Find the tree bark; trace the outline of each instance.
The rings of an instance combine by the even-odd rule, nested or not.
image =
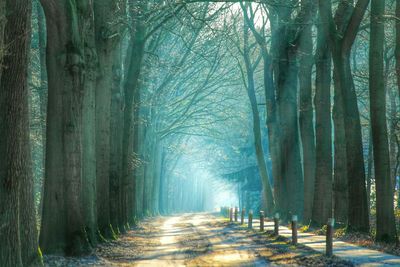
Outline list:
[[[114,84],[114,74],[116,50],[121,39],[119,31],[119,27],[116,23],[120,1],[102,0],[102,1],[94,1],[96,42],[97,53],[99,60],[99,74],[97,78],[96,103],[96,142],[97,168],[97,184],[98,190],[97,199],[99,229],[105,237],[110,237],[112,232],[109,225],[113,221],[112,227],[118,227],[119,223],[114,220],[119,217],[114,214],[118,209],[111,210],[111,204],[110,199],[118,196],[119,189],[110,187],[115,185],[116,180],[110,181],[110,145],[112,141],[109,136],[113,130],[110,126],[111,120],[111,111],[112,91]],[[117,196],[111,196],[111,193],[117,193]],[[112,212],[115,217],[111,218]],[[121,127],[119,124],[114,126]]]
[[[396,22],[396,40],[395,38],[396,44],[395,50],[396,66],[397,79],[398,91],[398,96],[400,100],[400,21],[397,19]],[[395,10],[396,18],[398,18],[400,18],[400,0],[396,0],[396,12]]]
[[[242,4],[242,8],[244,12],[245,20],[253,34],[260,47],[263,60],[263,78],[266,102],[266,125],[268,129],[268,141],[272,165],[272,176],[274,183],[274,196],[275,210],[279,211],[284,198],[280,193],[281,183],[282,179],[281,172],[281,162],[280,127],[278,109],[275,86],[273,76],[273,61],[271,56],[268,51],[267,45],[264,37],[256,29],[254,22],[254,18],[253,13],[251,18],[248,18],[246,6]]]
[[[331,218],[333,209],[332,204],[332,141],[331,108],[331,59],[331,52],[328,40],[329,38],[328,33],[324,30],[322,26],[318,26],[318,33],[316,59],[316,89],[315,98],[316,120],[316,162],[315,185],[315,192],[313,201],[312,224],[319,226],[325,225],[329,218]],[[318,22],[324,23],[325,18],[320,17]]]
[[[121,192],[122,164],[121,166],[122,158],[122,151],[123,115],[123,95],[121,83],[122,81],[122,65],[121,61],[122,53],[119,51],[115,51],[114,54],[113,77],[113,82],[111,102],[111,116],[110,149],[110,214],[111,224],[115,230],[119,231],[123,222],[120,222],[120,217],[121,213],[119,204],[121,196]]]
[[[260,119],[255,89],[254,72],[254,67],[251,62],[250,55],[248,40],[248,30],[246,26],[245,31],[245,37],[244,52],[243,54],[246,68],[247,76],[247,92],[252,111],[253,125],[254,144],[258,166],[261,178],[263,190],[262,191],[265,198],[266,204],[266,214],[270,215],[274,213],[275,207],[275,203],[272,191],[271,182],[268,174],[264,156],[264,151],[262,143],[262,135]]]
[[[113,81],[114,77],[113,72],[115,56],[115,49],[117,49],[120,38],[118,26],[114,26],[117,18],[116,13],[118,10],[119,1],[105,0],[100,1],[94,1],[96,44],[98,58],[99,74],[97,78],[96,103],[96,152],[97,164],[96,168],[97,172],[97,195],[98,221],[99,229],[104,236],[108,238],[112,236],[112,230],[110,226],[111,221],[119,217],[111,218],[110,199],[116,197],[111,195],[110,190],[115,191],[115,188],[111,189],[111,183],[115,184],[115,181],[110,181],[110,160],[111,108]],[[111,227],[118,227],[118,223],[114,222]]]
[[[358,0],[355,6],[349,5],[347,1],[341,1],[335,17],[337,20],[336,26],[332,16],[332,5],[330,0],[319,0],[321,16],[328,18],[329,22],[325,25],[325,29],[330,35],[330,41],[332,45],[332,50],[334,70],[335,92],[340,91],[343,98],[343,112],[347,162],[347,181],[349,202],[348,205],[348,229],[369,233],[369,214],[367,200],[365,181],[365,174],[360,119],[357,101],[353,78],[351,74],[350,55],[351,49],[356,37],[360,25],[369,3],[369,0]]]
[[[298,92],[298,72],[296,47],[291,46],[288,34],[289,31],[288,26],[290,22],[290,12],[287,7],[283,7],[279,14],[279,20],[277,34],[277,40],[278,46],[275,57],[278,59],[275,76],[277,80],[277,87],[279,107],[281,135],[281,144],[282,148],[281,153],[282,193],[280,193],[283,197],[286,196],[285,200],[281,205],[282,217],[284,220],[289,219],[290,214],[301,216],[303,211],[304,197],[304,186],[301,162],[299,133],[298,122],[298,106],[297,102]]]
[[[0,133],[2,137],[0,141],[0,154],[3,155],[0,166],[0,215],[0,266],[31,266],[40,264],[38,252],[37,239],[36,214],[34,202],[33,183],[30,152],[29,131],[28,84],[27,85],[30,41],[31,2],[24,0],[9,0],[0,2],[0,9],[5,10],[6,22],[4,29],[4,42],[7,46],[7,52],[2,59],[2,63],[5,67],[2,72],[0,84]],[[3,23],[4,17],[0,17]]]
[[[85,231],[90,243],[94,248],[97,244],[98,227],[97,220],[97,198],[96,163],[97,159],[96,154],[96,101],[95,97],[97,89],[96,85],[97,71],[97,63],[98,63],[95,43],[94,14],[93,10],[90,8],[88,19],[84,29],[86,42],[85,53],[85,59],[86,65],[85,69],[86,75],[84,82],[82,116],[82,199],[83,213],[85,225]]]
[[[130,44],[130,57],[129,66],[127,67],[126,82],[124,86],[125,101],[124,122],[122,154],[123,186],[122,189],[122,202],[124,209],[124,221],[127,222],[133,218],[128,218],[127,209],[127,201],[129,192],[126,187],[133,183],[134,183],[133,170],[133,147],[134,139],[133,135],[134,127],[133,117],[134,106],[137,102],[134,96],[136,96],[139,89],[139,78],[141,71],[145,45],[145,28],[141,19],[137,19],[135,27],[136,30],[131,38]],[[140,6],[143,9],[142,3]]]
[[[42,228],[40,242],[42,250],[46,253],[64,253],[68,255],[79,255],[89,252],[89,247],[85,230],[86,226],[83,205],[83,191],[84,187],[82,177],[82,135],[83,101],[86,88],[86,78],[91,74],[89,65],[86,65],[86,53],[91,52],[92,47],[87,47],[90,42],[89,38],[94,35],[89,32],[93,25],[92,6],[90,1],[43,1],[42,5],[45,11],[48,32],[47,63],[49,90],[48,119],[46,154],[46,172]],[[89,67],[89,72],[85,71],[85,67]]]
[[[312,96],[312,69],[314,64],[313,59],[313,49],[312,26],[313,25],[309,24],[304,27],[299,46],[299,61],[300,65],[299,72],[299,87],[300,91],[299,106],[299,121],[302,145],[303,163],[304,189],[304,202],[303,221],[308,224],[311,221],[313,205],[315,180],[316,156],[314,125],[314,116]],[[317,67],[317,73],[319,70]]]
[[[1,76],[3,68],[3,58],[5,54],[4,37],[4,30],[6,22],[6,0],[0,0],[0,43],[0,82],[1,80]]]
[[[394,211],[393,187],[391,177],[390,160],[386,114],[386,96],[384,80],[384,55],[383,57],[385,26],[383,17],[385,10],[385,0],[372,0],[371,7],[370,52],[369,57],[370,75],[370,101],[371,123],[373,143],[374,164],[376,188],[376,213],[377,225],[376,240],[380,241],[397,242],[397,238]]]
[[[48,90],[47,81],[46,58],[46,24],[44,12],[42,7],[39,1],[36,1],[36,5],[38,20],[39,51],[40,71],[40,79],[41,85],[38,93],[40,100],[40,112],[42,131],[41,141],[42,143],[42,151],[43,155],[42,162],[42,169],[45,170],[46,133],[47,119]],[[43,170],[43,175],[41,185],[40,197],[40,201],[38,210],[39,218],[40,222],[43,208],[44,172]]]

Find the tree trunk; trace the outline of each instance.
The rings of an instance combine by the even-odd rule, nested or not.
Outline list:
[[[97,183],[97,195],[98,223],[100,232],[107,238],[112,237],[112,231],[109,226],[111,221],[110,214],[110,146],[111,100],[113,84],[113,74],[114,49],[116,49],[116,41],[118,37],[112,37],[119,34],[114,32],[113,25],[114,16],[118,5],[118,1],[104,0],[106,1],[94,1],[95,21],[96,46],[97,50],[99,74],[97,78],[96,101],[96,153],[97,163],[96,167]]]
[[[301,216],[303,211],[304,195],[304,186],[302,173],[300,148],[298,122],[297,93],[298,86],[297,85],[298,69],[296,61],[296,53],[289,48],[288,42],[285,37],[280,47],[279,56],[279,70],[277,74],[278,96],[281,130],[281,143],[282,147],[281,156],[282,160],[281,165],[283,181],[287,194],[282,194],[287,196],[286,201],[286,207],[283,211],[282,217],[288,219],[290,214],[294,214]]]
[[[82,195],[84,187],[82,177],[82,135],[83,101],[86,88],[85,79],[91,74],[90,67],[85,65],[87,59],[84,55],[91,51],[92,47],[86,47],[90,42],[89,38],[94,35],[90,32],[93,22],[91,2],[82,1],[78,3],[67,1],[42,1],[46,16],[48,34],[47,63],[49,90],[48,119],[46,163],[46,172],[42,228],[40,242],[42,250],[46,253],[65,253],[69,255],[78,255],[88,252],[89,248],[85,231],[85,217],[83,213],[83,199]],[[89,71],[84,70],[88,67]]]
[[[280,135],[280,127],[278,109],[273,74],[273,61],[271,55],[269,54],[265,38],[257,30],[254,23],[254,14],[252,14],[252,18],[248,17],[248,6],[242,5],[245,21],[255,38],[260,47],[263,60],[263,78],[266,102],[266,125],[268,129],[268,142],[272,166],[272,176],[274,183],[274,198],[275,210],[279,211],[284,198],[281,192],[281,183],[282,179],[281,174],[281,158]],[[274,42],[274,38],[275,34],[271,34]],[[273,24],[271,28],[275,28]]]
[[[122,151],[123,115],[123,96],[121,84],[122,78],[122,65],[121,61],[122,53],[119,51],[115,51],[114,55],[113,78],[113,82],[111,104],[111,114],[110,151],[110,218],[113,229],[118,231],[123,222],[120,222],[121,208],[119,204],[120,202],[122,188],[120,187],[122,176]]]
[[[367,169],[367,173],[366,177],[367,181],[367,198],[369,210],[370,210],[371,206],[371,197],[372,185],[373,171],[372,173],[373,165],[373,151],[372,134],[371,125],[369,126],[369,130],[368,141],[369,139],[368,150]]]
[[[300,63],[299,76],[300,94],[299,119],[301,138],[302,143],[303,163],[304,189],[304,203],[303,220],[306,224],[310,222],[312,214],[314,195],[315,177],[316,159],[314,125],[313,121],[314,117],[312,98],[312,79],[313,57],[312,25],[308,24],[303,30],[300,42],[299,53]],[[317,67],[317,72],[320,71]],[[321,75],[326,75],[325,73]]]
[[[397,19],[396,22],[396,40],[395,44],[396,44],[395,50],[396,66],[397,79],[398,91],[398,96],[400,100],[400,20]],[[396,18],[400,18],[400,0],[396,0]]]
[[[62,91],[63,81],[59,78],[65,75],[63,66],[59,59],[59,54],[64,54],[64,50],[66,45],[66,37],[62,34],[58,35],[58,19],[60,19],[53,6],[47,6],[42,3],[46,17],[48,45],[47,44],[46,58],[48,74],[48,84],[49,88],[48,97],[48,114],[47,118],[45,178],[43,200],[43,209],[40,236],[40,247],[44,253],[63,253],[66,245],[65,219],[64,194],[63,186],[64,180],[64,168],[62,156],[62,120],[60,120],[62,113]]]
[[[95,96],[97,90],[96,86],[97,68],[97,57],[95,44],[94,27],[93,19],[94,14],[91,8],[88,19],[84,29],[86,42],[85,53],[86,70],[86,75],[84,83],[82,115],[82,199],[83,213],[85,225],[85,231],[89,241],[92,246],[95,247],[97,243],[98,226],[97,223],[97,202],[96,159],[96,100]]]
[[[394,214],[393,186],[392,186],[388,137],[386,114],[386,95],[384,81],[384,59],[383,55],[384,43],[384,21],[383,17],[385,10],[385,0],[372,0],[371,7],[371,17],[370,60],[369,64],[370,68],[370,101],[371,123],[373,143],[374,164],[376,188],[376,217],[377,221],[376,240],[378,241],[397,242],[396,228]]]
[[[128,192],[127,187],[133,183],[134,183],[133,170],[133,154],[134,138],[133,133],[134,129],[133,112],[136,101],[134,97],[139,89],[139,78],[141,71],[145,45],[145,29],[140,18],[138,19],[135,28],[136,30],[130,40],[130,48],[131,54],[126,76],[126,82],[124,86],[125,101],[124,120],[122,155],[122,179],[123,183],[122,192],[122,197],[123,217],[126,224],[131,218],[128,218],[127,207],[128,194],[133,192]],[[140,5],[140,6],[142,10],[142,5]]]
[[[348,206],[348,229],[365,232],[369,233],[369,215],[366,192],[365,176],[360,118],[357,103],[357,96],[355,90],[351,69],[350,60],[350,53],[360,25],[369,4],[369,0],[358,0],[355,7],[345,1],[341,2],[339,7],[336,12],[335,21],[332,16],[332,4],[330,0],[320,0],[319,4],[321,15],[329,20],[324,26],[325,31],[329,32],[333,58],[335,87],[335,93],[340,91],[343,99],[343,111],[347,164],[347,180],[349,201]]]
[[[42,180],[40,184],[40,201],[38,210],[39,218],[40,222],[43,208],[43,202],[44,178],[46,147],[46,136],[47,116],[48,94],[47,78],[46,61],[46,22],[44,12],[42,7],[39,1],[37,1],[36,5],[38,20],[39,51],[40,71],[40,77],[41,85],[38,93],[40,100],[40,113],[42,129],[42,136],[41,140],[42,144],[42,154],[43,152],[42,165],[43,173]]]
[[[3,68],[3,58],[5,54],[4,37],[4,30],[6,22],[6,0],[0,0],[0,43],[0,82],[1,80],[1,76]]]
[[[316,162],[315,185],[315,192],[313,201],[312,224],[319,226],[325,225],[328,219],[332,217],[332,166],[332,136],[331,113],[331,52],[328,40],[328,35],[320,25],[318,28],[318,35],[316,57],[316,91],[315,98],[316,120]],[[325,19],[320,17],[318,21],[323,22]]]
[[[2,72],[0,84],[0,133],[2,137],[0,141],[0,154],[4,156],[0,162],[0,210],[0,262],[0,266],[31,266],[40,264],[39,259],[37,241],[36,215],[34,202],[33,183],[31,164],[29,134],[28,83],[27,85],[30,38],[31,2],[24,0],[9,0],[4,2],[0,1],[0,9],[8,11],[5,15],[7,22],[4,29],[4,42],[7,46],[7,51],[1,62],[5,67]]]
[[[338,74],[334,73],[334,80],[335,84],[334,89],[334,102],[333,111],[334,133],[334,168],[333,191],[333,206],[335,219],[340,223],[347,223],[349,199],[348,194],[347,167],[347,162],[345,130],[344,119],[343,102],[343,98],[337,76]]]
[[[275,209],[275,202],[273,196],[271,184],[268,174],[264,156],[264,151],[262,143],[262,135],[260,119],[255,89],[254,72],[254,68],[252,65],[249,51],[248,36],[247,29],[246,27],[245,32],[244,62],[245,61],[247,76],[247,92],[252,111],[253,125],[254,144],[256,153],[256,157],[261,178],[262,183],[262,187],[263,197],[265,197],[266,205],[266,215],[272,215]]]
[[[334,53],[335,79],[339,80],[334,84],[340,88],[343,98],[344,121],[344,125],[346,145],[348,194],[349,199],[348,206],[348,225],[349,229],[369,233],[369,216],[366,192],[365,175],[363,153],[361,131],[361,126],[357,102],[357,98],[352,77],[349,57],[349,53],[341,53]]]

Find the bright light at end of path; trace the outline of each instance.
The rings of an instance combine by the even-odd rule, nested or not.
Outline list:
[[[227,206],[231,207],[238,206],[239,201],[236,194],[233,192],[229,190],[223,190],[225,191],[217,192],[217,193],[214,199],[214,209],[215,211],[219,211],[221,206],[222,207]]]

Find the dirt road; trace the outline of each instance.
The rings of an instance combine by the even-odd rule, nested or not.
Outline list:
[[[248,244],[253,242],[242,234],[238,233],[234,234],[223,226],[223,219],[219,220],[208,214],[200,214],[190,215],[185,215],[170,217],[166,219],[160,228],[159,236],[153,238],[159,238],[159,245],[153,247],[148,251],[139,259],[131,264],[134,266],[264,266],[268,265],[266,260],[257,256],[253,247]]]
[[[156,266],[277,266],[353,266],[335,258],[326,258],[322,254],[306,248],[292,246],[285,240],[265,234],[261,234],[257,231],[251,231],[244,227],[237,224],[229,224],[226,219],[206,213],[198,213],[145,219],[140,225],[122,236],[117,240],[100,245],[93,255],[86,257],[79,258],[45,257],[45,266],[114,266]]]

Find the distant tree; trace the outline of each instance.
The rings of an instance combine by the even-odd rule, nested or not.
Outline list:
[[[246,74],[244,82],[248,96],[252,112],[253,122],[254,143],[255,151],[263,188],[262,187],[263,196],[265,199],[266,204],[263,204],[263,208],[265,205],[266,212],[268,215],[272,215],[275,209],[275,203],[272,190],[271,182],[269,177],[267,168],[264,156],[264,151],[262,143],[262,134],[260,122],[260,116],[258,108],[257,98],[256,94],[254,74],[256,68],[259,63],[261,58],[255,60],[253,63],[251,59],[252,46],[249,40],[249,28],[246,22],[244,28],[243,47],[243,51],[239,52],[243,55],[245,70],[245,74]]]

